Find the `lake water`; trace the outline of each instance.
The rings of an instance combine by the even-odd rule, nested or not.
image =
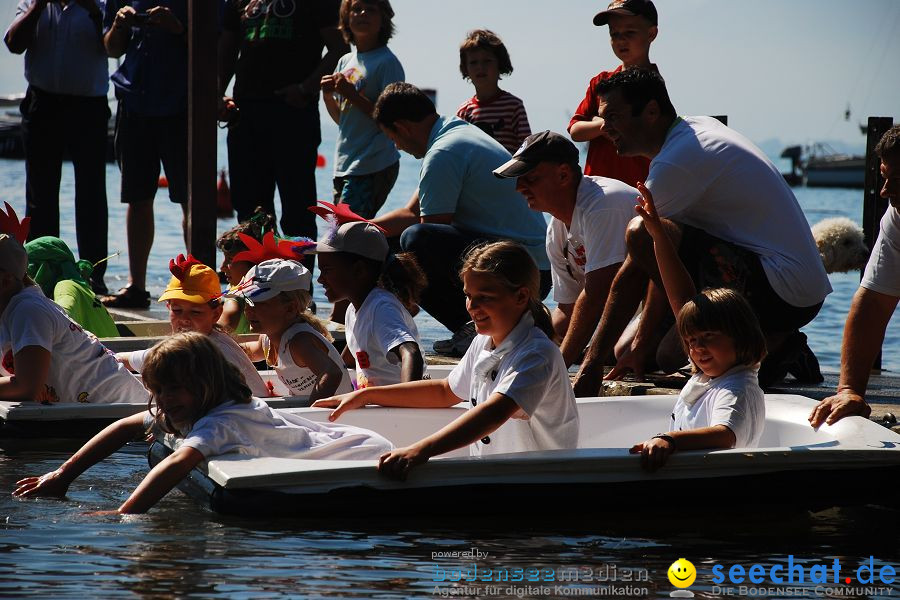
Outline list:
[[[900,568],[900,513],[893,509],[866,507],[809,512],[731,511],[726,507],[700,506],[690,512],[666,510],[664,497],[659,499],[659,509],[645,514],[601,512],[576,519],[567,514],[564,495],[552,506],[535,506],[532,519],[477,518],[479,498],[459,497],[459,512],[438,518],[377,520],[360,518],[271,520],[228,518],[206,512],[181,493],[173,492],[148,514],[139,516],[91,516],[90,511],[115,509],[147,472],[146,446],[132,445],[87,472],[72,486],[68,500],[14,500],[9,494],[18,478],[54,470],[71,451],[46,448],[0,452],[0,597],[316,597],[395,598],[486,595],[494,590],[449,586],[446,579],[463,577],[472,569],[576,569],[593,577],[581,580],[581,591],[592,597],[667,597],[672,588],[664,574],[674,560],[683,556],[694,562],[700,573],[691,590],[705,599],[724,595],[712,586],[714,565],[771,565],[787,563],[789,555],[809,568],[839,560],[844,574],[851,574],[872,556],[877,568],[886,563]],[[831,276],[834,292],[807,333],[824,369],[838,369],[841,334],[858,273]],[[157,237],[150,260],[148,284],[154,294],[161,292],[169,278],[168,259],[181,251],[180,212],[162,192],[157,199]],[[832,215],[861,219],[861,191],[799,189],[795,192],[811,224]],[[900,593],[897,583],[878,590],[849,590],[844,585],[818,587],[807,579],[798,591],[748,589],[745,593],[768,597],[872,597]],[[23,214],[24,165],[16,161],[0,161],[0,195]],[[124,207],[117,202],[119,173],[109,165],[111,251],[125,250]],[[578,593],[528,580],[500,585],[494,597],[551,597]],[[418,162],[404,154],[399,179],[387,208],[403,204],[415,186]],[[884,366],[895,371],[900,363],[897,326],[892,324],[885,342]],[[447,333],[424,313],[416,318],[426,347]],[[111,289],[123,285],[128,275],[125,256],[111,260],[106,279]],[[68,168],[62,177],[63,215],[71,215],[72,178]],[[319,198],[330,199],[330,169],[318,170]],[[433,553],[473,551],[488,554],[480,559],[433,557]],[[335,129],[326,126],[322,150],[330,165]],[[74,224],[70,216],[62,225],[62,237],[74,247]],[[320,292],[315,296],[322,315],[326,303]],[[233,224],[220,220],[220,232]],[[785,488],[772,494],[794,494]],[[220,148],[219,164],[227,164]]]

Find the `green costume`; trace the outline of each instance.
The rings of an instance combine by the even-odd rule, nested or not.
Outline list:
[[[88,282],[93,267],[89,262],[84,260],[76,262],[73,254],[64,241],[56,237],[44,236],[26,243],[25,248],[28,255],[28,274],[41,288],[45,296],[61,306],[71,319],[98,337],[115,337],[119,335],[116,325],[106,309],[95,296]]]

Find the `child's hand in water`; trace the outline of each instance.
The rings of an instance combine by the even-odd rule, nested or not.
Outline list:
[[[392,479],[406,480],[408,473],[412,467],[425,463],[429,457],[423,453],[415,445],[410,447],[400,448],[384,454],[380,457],[379,462],[378,469],[381,474]]]
[[[673,443],[664,437],[655,437],[633,446],[629,452],[632,454],[641,454],[641,465],[644,469],[652,472],[663,466],[667,461],[670,455],[675,451],[675,447]]]
[[[17,487],[13,492],[13,496],[18,497],[41,496],[48,496],[65,497],[69,486],[69,482],[65,481],[61,472],[57,470],[38,477],[28,477],[20,480],[16,483]]]
[[[655,239],[659,236],[666,235],[655,206],[651,192],[642,182],[638,182],[636,186],[641,195],[637,199],[638,203],[635,207],[636,212],[642,217],[645,227],[650,235]]]
[[[318,400],[313,403],[311,407],[336,408],[329,416],[329,421],[336,421],[344,412],[362,407],[367,404],[365,400],[360,393],[362,390],[352,392]]]

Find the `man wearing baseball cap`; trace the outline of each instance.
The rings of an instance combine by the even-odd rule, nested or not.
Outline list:
[[[498,178],[517,178],[516,189],[524,196],[532,209],[549,213],[552,217],[547,227],[546,250],[550,260],[554,299],[558,304],[552,315],[555,331],[562,340],[561,350],[567,366],[578,360],[600,320],[613,279],[626,256],[625,231],[628,223],[635,215],[634,208],[638,190],[615,179],[583,175],[579,163],[579,152],[573,143],[558,133],[544,131],[528,137],[512,159],[493,172]]]

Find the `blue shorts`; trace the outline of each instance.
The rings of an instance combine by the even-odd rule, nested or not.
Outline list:
[[[399,161],[385,169],[371,174],[356,176],[350,175],[333,178],[333,198],[335,204],[342,203],[348,204],[354,212],[367,219],[372,219],[384,204],[397,179],[399,170]]]
[[[121,171],[121,202],[126,203],[150,201],[155,198],[158,188],[161,163],[168,181],[169,198],[174,203],[187,204],[187,174],[188,170],[187,147],[187,114],[168,116],[147,116],[134,113],[126,109],[121,100],[117,108],[115,139],[116,158]]]

